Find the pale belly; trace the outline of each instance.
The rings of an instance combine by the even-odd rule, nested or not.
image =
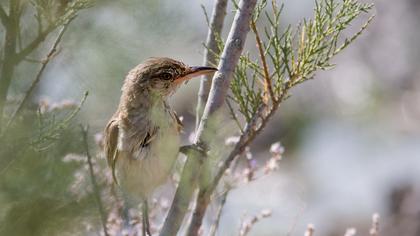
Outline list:
[[[126,196],[133,201],[140,201],[151,196],[151,195],[155,189],[166,182],[171,174],[173,166],[177,158],[180,144],[180,138],[178,132],[174,130],[167,131],[163,133],[159,133],[157,137],[152,141],[148,147],[129,156],[129,154],[123,152],[121,157],[119,157],[116,166],[116,174],[117,180]]]

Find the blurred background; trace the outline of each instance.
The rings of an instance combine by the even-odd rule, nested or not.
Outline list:
[[[255,224],[248,235],[302,235],[309,223],[315,224],[315,235],[344,235],[347,228],[357,228],[357,235],[368,235],[373,213],[380,214],[381,235],[420,235],[420,66],[420,32],[417,28],[420,21],[420,2],[416,0],[384,1],[371,0],[375,3],[375,20],[358,40],[332,61],[337,65],[334,69],[317,73],[315,78],[292,90],[292,97],[284,102],[273,120],[251,147],[251,151],[260,165],[270,158],[270,144],[280,141],[285,149],[277,171],[247,184],[240,184],[229,193],[222,215],[218,235],[238,235],[242,221],[266,209],[272,210],[271,216]],[[0,235],[70,235],[78,234],[95,235],[100,231],[98,215],[86,170],[80,160],[83,153],[81,137],[77,124],[90,124],[90,137],[100,133],[117,106],[124,77],[131,68],[150,56],[166,56],[181,60],[189,65],[201,65],[203,60],[203,45],[208,28],[200,5],[203,4],[210,15],[213,1],[129,0],[103,0],[95,3],[93,7],[83,10],[70,26],[60,46],[60,52],[49,65],[32,99],[34,104],[40,102],[49,107],[78,103],[87,90],[89,95],[76,119],[60,137],[51,151],[27,151],[25,144],[17,143],[23,130],[36,128],[32,123],[24,125],[10,135],[14,144],[3,150],[0,174]],[[192,130],[199,80],[195,80],[182,87],[171,102],[179,115],[183,116],[186,124],[185,143]],[[17,70],[7,98],[12,101],[21,99],[39,65],[23,61]],[[303,17],[311,17],[314,1],[310,0],[284,1],[284,23],[297,24]],[[233,18],[232,5],[230,2],[223,34],[225,38]],[[42,58],[50,46],[51,38],[32,56]],[[29,36],[33,31],[30,27],[32,18],[21,22]],[[107,166],[98,159],[97,173]],[[93,154],[100,149],[92,141],[91,147]],[[253,51],[256,47],[250,42],[247,50]],[[207,218],[205,226],[209,227],[213,219]],[[4,28],[0,33],[2,41]]]

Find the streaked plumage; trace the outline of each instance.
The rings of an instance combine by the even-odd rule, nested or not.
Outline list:
[[[109,164],[112,169],[114,179],[121,187],[126,197],[133,203],[146,201],[156,187],[164,183],[171,172],[172,167],[177,157],[180,144],[179,132],[181,128],[181,124],[175,113],[168,104],[168,98],[182,82],[199,75],[206,73],[214,72],[216,68],[206,67],[190,67],[178,61],[168,58],[150,58],[130,71],[125,80],[119,105],[117,110],[108,123],[105,129],[105,153]]]

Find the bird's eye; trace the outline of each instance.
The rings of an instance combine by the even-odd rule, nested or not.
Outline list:
[[[164,72],[166,73],[162,73],[160,77],[165,80],[169,80],[173,77],[172,76],[170,73]]]

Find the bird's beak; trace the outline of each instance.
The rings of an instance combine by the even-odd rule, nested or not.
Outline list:
[[[192,66],[194,67],[189,67],[186,71],[183,76],[180,77],[175,80],[176,83],[181,83],[185,81],[187,81],[193,78],[198,76],[216,72],[217,70],[217,68],[205,66]]]

